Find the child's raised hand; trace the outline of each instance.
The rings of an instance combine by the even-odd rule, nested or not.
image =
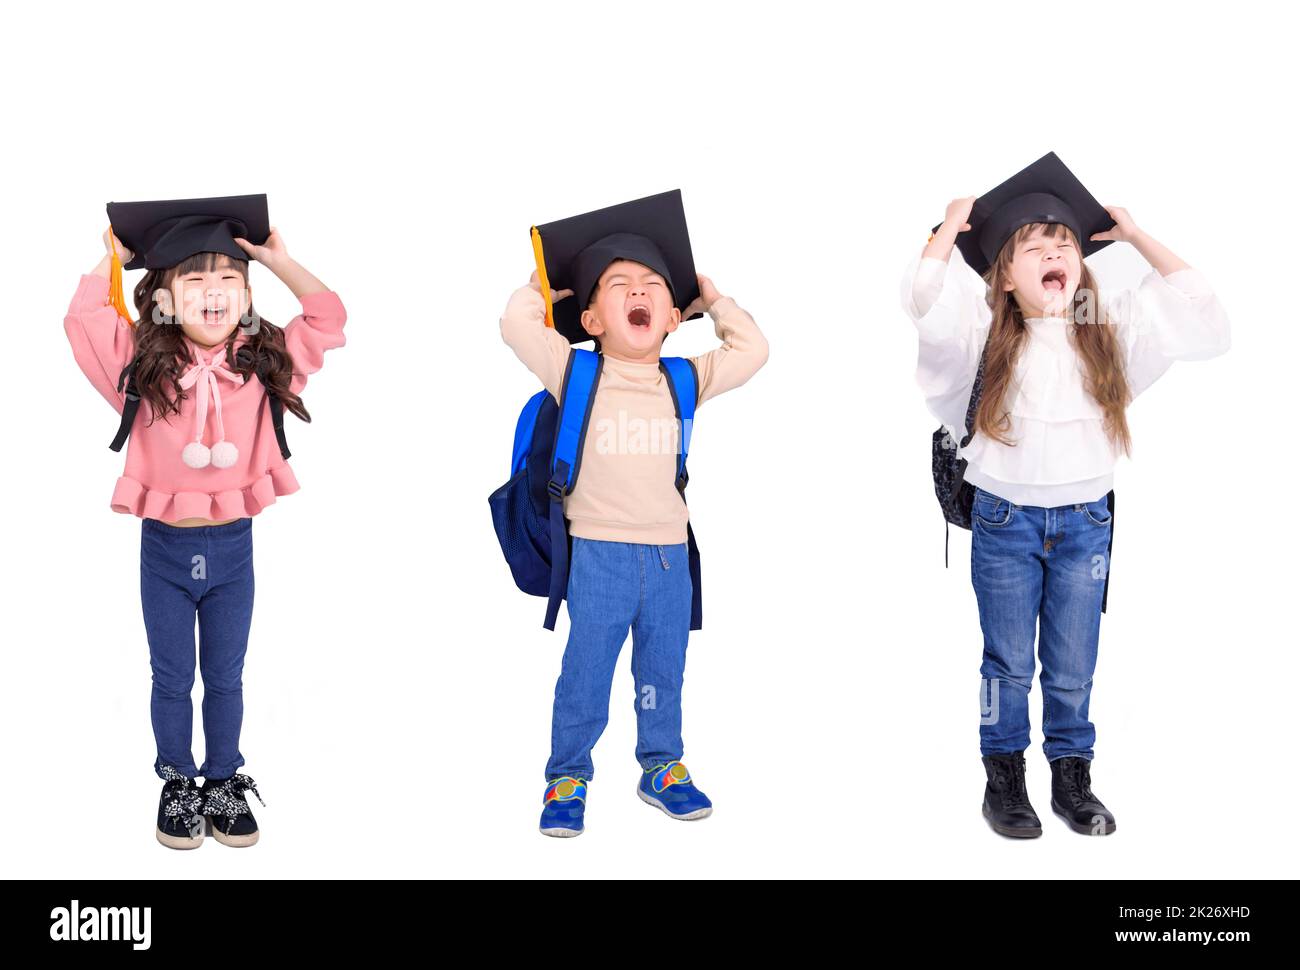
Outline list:
[[[1089,238],[1094,241],[1102,241],[1106,240],[1131,242],[1141,233],[1131,216],[1125,208],[1111,206],[1104,206],[1106,210],[1116,224],[1112,229],[1094,234]]]
[[[695,299],[682,311],[682,320],[687,319],[697,313],[707,312],[714,302],[721,298],[721,294],[709,278],[701,274],[697,274],[697,279],[701,295]]]
[[[954,227],[959,231],[969,231],[971,227],[968,221],[974,204],[976,200],[975,196],[957,198],[950,202],[946,208],[944,222],[946,226]]]
[[[113,235],[111,228],[106,229],[102,237],[107,253],[111,256],[116,245],[116,251],[121,261],[124,265],[129,262],[135,257],[132,251],[127,248]]]
[[[271,227],[267,242],[262,245],[253,245],[246,239],[235,236],[235,242],[253,259],[270,267],[288,259],[288,252],[282,238],[275,227]]]
[[[551,289],[551,298],[552,304],[573,295],[573,291],[570,289],[559,290]],[[536,269],[531,274],[528,286],[540,293],[541,289],[540,280]]]
[[[940,227],[931,233],[922,252],[922,256],[947,260],[959,234],[971,229],[969,218],[977,197],[971,196],[953,199],[946,208],[944,220]]]

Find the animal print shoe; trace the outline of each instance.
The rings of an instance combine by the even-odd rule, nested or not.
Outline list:
[[[229,778],[216,779],[205,778],[201,791],[203,798],[203,813],[211,823],[213,836],[222,844],[234,847],[247,847],[257,843],[259,836],[259,829],[244,794],[251,790],[260,803],[265,806],[252,778],[238,773]]]
[[[204,834],[204,820],[201,813],[202,797],[192,778],[182,775],[171,765],[162,765],[160,770],[165,779],[159,803],[156,832],[157,840],[166,847],[177,849],[192,849],[202,845]]]

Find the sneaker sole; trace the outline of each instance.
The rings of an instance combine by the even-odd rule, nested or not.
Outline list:
[[[1042,833],[1041,825],[1035,828],[1021,827],[1012,827],[1000,825],[993,821],[990,811],[986,805],[982,807],[982,813],[991,827],[996,833],[1008,838],[1025,839],[1040,837]]]
[[[583,833],[586,829],[578,829],[560,828],[539,828],[539,831],[546,836],[556,838],[570,838],[575,837]]]
[[[1079,823],[1065,813],[1058,805],[1054,799],[1051,806],[1054,813],[1059,817],[1075,832],[1086,835],[1109,835],[1114,833],[1117,827],[1115,822],[1108,823],[1102,832],[1098,833],[1094,831],[1093,826],[1086,823]]]
[[[169,835],[155,827],[155,833],[159,843],[171,849],[186,850],[200,847],[204,841],[203,836],[193,837],[185,837]]]
[[[638,796],[642,801],[659,809],[671,818],[686,821],[703,819],[710,816],[712,812],[712,807],[701,808],[687,814],[677,814],[672,812],[661,802],[644,793],[638,785],[637,792]]]
[[[213,838],[224,845],[237,848],[250,847],[258,842],[261,830],[245,835],[229,835],[222,832],[216,826],[212,825],[212,817],[208,815],[205,819],[211,831]]]

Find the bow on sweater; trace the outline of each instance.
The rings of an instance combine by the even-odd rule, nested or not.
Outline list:
[[[218,378],[224,378],[238,385],[243,384],[243,377],[225,367],[226,351],[224,347],[208,361],[196,363],[182,375],[178,383],[184,391],[197,386],[195,406],[195,431],[193,440],[184,447],[181,457],[183,462],[191,468],[203,468],[210,464],[218,468],[232,467],[238,459],[238,452],[233,444],[225,440],[222,413],[222,401]],[[217,439],[211,450],[202,443],[207,418],[209,395],[211,399],[216,423]]]

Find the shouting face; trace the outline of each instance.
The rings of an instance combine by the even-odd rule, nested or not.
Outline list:
[[[1005,289],[1012,291],[1024,314],[1030,317],[1065,316],[1069,311],[1081,277],[1081,252],[1072,232],[1063,225],[1053,224],[1035,229],[1015,245]]]
[[[657,272],[639,263],[628,260],[616,260],[605,269],[581,318],[584,330],[600,339],[601,351],[616,358],[638,361],[657,359],[664,338],[680,324],[681,316],[666,280]]]

